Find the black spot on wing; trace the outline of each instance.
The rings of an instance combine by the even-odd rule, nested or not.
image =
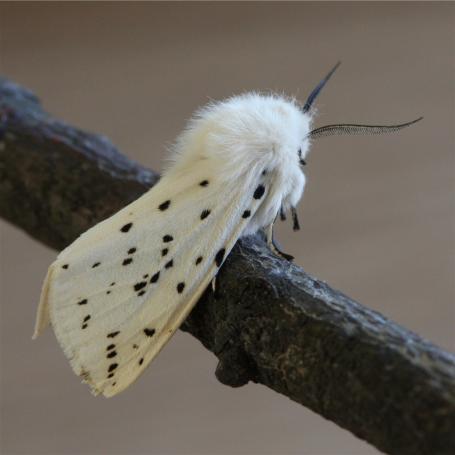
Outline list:
[[[108,378],[112,378],[114,375],[114,373],[109,373],[107,377]]]
[[[209,182],[208,180],[204,180],[200,182],[199,185],[203,187],[204,187],[208,186]]]
[[[134,224],[130,222],[130,223],[125,224],[120,230],[121,232],[125,233],[129,231],[133,225]]]
[[[263,195],[265,191],[265,188],[261,183],[256,189],[253,195],[254,199],[260,199]]]
[[[70,264],[64,264],[63,266],[62,264],[62,269],[68,269],[69,265]]]
[[[249,210],[245,210],[242,215],[242,218],[246,219],[247,218],[251,216],[251,211]]]
[[[113,282],[109,285],[112,286],[113,286],[117,283]]]
[[[127,258],[123,260],[122,265],[125,266],[130,264],[134,261],[133,260],[132,258]]]
[[[161,253],[162,257],[166,256],[168,254],[169,250],[168,248],[163,248],[165,249],[162,249]]]
[[[107,346],[106,350],[108,351],[115,348],[115,344],[111,344]]]
[[[115,351],[111,351],[105,356],[108,358],[112,358],[117,356],[117,352],[114,350]]]
[[[118,364],[116,363],[114,363],[110,365],[108,369],[108,372],[111,372],[115,370],[118,366]]]
[[[168,269],[172,267],[173,265],[173,259],[172,259],[165,264],[165,268]]]
[[[147,279],[149,275],[148,274],[144,274],[146,275],[143,275],[143,279]]]
[[[138,365],[142,365],[144,360],[144,358],[141,358],[138,363],[140,364]]]
[[[182,293],[185,287],[185,283],[184,282],[180,282],[180,284],[179,282],[176,288],[178,292],[178,293]]]
[[[140,348],[139,347],[137,344],[133,344],[133,348],[136,349]]]
[[[163,242],[168,243],[172,241],[173,241],[173,237],[171,235],[167,234],[163,236]]]
[[[171,202],[172,201],[168,200],[162,203],[158,206],[159,210],[163,211],[169,208],[169,207],[171,203]]]
[[[76,304],[80,305],[84,305],[88,303],[88,300],[87,299],[83,299],[81,300]]]
[[[92,267],[93,268],[95,268],[99,266],[100,264],[100,262],[97,262],[93,264]]]
[[[83,324],[82,324],[81,328],[84,329],[85,329],[89,326],[85,323]]]
[[[151,328],[152,329],[148,328],[146,328],[145,327],[144,332],[147,337],[152,337],[155,333],[156,332],[155,329]]]
[[[108,334],[107,335],[108,338],[113,338],[117,336],[120,332],[121,331],[115,331],[113,332],[112,332]]]
[[[225,253],[225,248],[221,248],[217,253],[215,257],[215,262],[218,267],[220,267],[223,261]]]
[[[153,275],[150,280],[150,283],[154,283],[158,281],[160,273],[159,271]]]
[[[210,210],[206,209],[204,210],[203,210],[200,216],[201,220],[203,220],[209,216],[211,212]]]
[[[203,258],[204,257],[200,256],[196,259],[195,264],[197,265],[201,263],[203,259]]]
[[[143,290],[141,291],[137,294],[139,297],[145,294],[145,292],[147,291]]]
[[[143,282],[139,282],[134,285],[134,290],[137,291],[141,290],[143,288],[147,285],[147,282],[145,281],[141,281]]]
[[[134,247],[133,247],[128,250],[128,254],[132,254],[136,252],[137,249]]]
[[[86,322],[91,319],[91,315],[88,315],[84,317],[83,322]]]

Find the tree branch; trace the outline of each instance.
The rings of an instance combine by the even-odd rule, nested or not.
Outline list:
[[[250,381],[261,383],[303,405],[390,454],[455,454],[455,357],[375,312],[360,305],[324,283],[309,276],[302,269],[271,254],[260,235],[240,240],[218,274],[216,295],[207,291],[182,327],[198,339],[220,359],[215,376],[226,385],[240,386]],[[0,215],[50,247],[62,249],[88,228],[112,214],[147,191],[159,179],[158,175],[125,157],[105,138],[78,130],[51,117],[43,111],[37,98],[25,89],[5,79],[0,79]]]

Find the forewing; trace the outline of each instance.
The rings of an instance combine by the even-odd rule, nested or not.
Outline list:
[[[75,372],[91,386],[93,392],[112,396],[129,386],[141,373],[183,321],[213,277],[245,227],[260,205],[266,190],[260,183],[260,173],[249,169],[237,182],[225,183],[196,171],[177,177],[163,178],[152,190],[110,218],[92,228],[61,253],[50,269],[42,292],[37,327],[41,327],[49,310],[51,322],[57,337]]]

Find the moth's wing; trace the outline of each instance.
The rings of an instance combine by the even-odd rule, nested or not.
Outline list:
[[[176,330],[193,307],[265,197],[260,173],[249,171],[236,182],[220,182],[195,170],[177,177],[173,175],[165,177],[149,192],[110,218],[91,228],[61,253],[51,266],[43,288],[36,327],[38,332],[44,326],[49,315],[55,333],[75,372],[91,386],[93,392],[112,396],[129,386],[142,372]]]

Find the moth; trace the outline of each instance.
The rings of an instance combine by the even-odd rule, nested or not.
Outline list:
[[[197,111],[177,140],[172,151],[171,163],[158,183],[143,196],[87,231],[60,253],[48,270],[41,293],[34,336],[38,336],[49,322],[75,373],[90,385],[93,393],[110,397],[122,391],[138,378],[175,332],[197,302],[203,292],[214,279],[238,238],[265,229],[270,249],[287,259],[292,258],[278,249],[273,238],[273,228],[276,218],[291,212],[295,231],[299,228],[296,206],[303,194],[305,183],[303,169],[312,140],[333,134],[385,133],[400,130],[420,120],[386,126],[351,124],[337,124],[311,129],[315,99],[337,68],[339,62],[319,83],[302,106],[295,100],[272,94],[248,93],[210,104]]]

